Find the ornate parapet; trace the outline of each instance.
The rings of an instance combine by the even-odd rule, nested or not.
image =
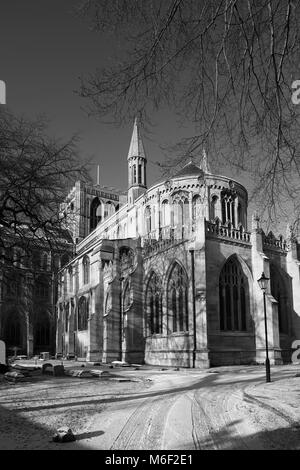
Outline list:
[[[171,227],[164,227],[160,229],[158,240],[150,237],[143,237],[142,241],[143,255],[145,257],[152,256],[156,254],[181,243],[187,241],[188,237],[187,234],[188,230],[183,227],[179,234],[175,229]]]
[[[250,245],[251,243],[251,236],[250,232],[245,231],[243,227],[235,228],[230,224],[225,225],[221,225],[218,221],[214,223],[212,222],[206,221],[205,225],[206,227],[206,236],[209,238],[216,238],[225,241],[229,241],[234,242],[239,244],[243,244]]]
[[[288,245],[286,241],[281,234],[277,239],[274,235],[273,232],[269,232],[266,236],[263,232],[263,249],[270,250],[280,251],[285,252],[288,250]]]

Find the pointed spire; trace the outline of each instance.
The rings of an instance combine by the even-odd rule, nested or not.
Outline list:
[[[200,165],[199,165],[202,170],[206,173],[210,173],[211,172],[210,167],[208,163],[208,160],[206,151],[203,147],[202,154],[202,155],[200,159]]]
[[[291,243],[291,242],[295,242],[297,239],[297,237],[296,237],[293,225],[290,223],[287,224],[286,237],[287,241]]]
[[[100,185],[100,165],[97,165],[97,185]]]
[[[129,159],[133,157],[138,157],[138,156],[146,159],[144,148],[142,140],[140,133],[139,124],[138,118],[136,116],[134,123],[130,146],[127,159]]]
[[[252,230],[259,230],[260,228],[260,218],[258,212],[255,210],[252,215]]]

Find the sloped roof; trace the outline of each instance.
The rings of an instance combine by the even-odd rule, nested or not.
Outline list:
[[[139,119],[135,118],[131,140],[130,146],[127,159],[129,159],[132,157],[141,157],[146,158],[143,144],[139,128],[138,120]]]
[[[190,162],[187,164],[176,173],[173,177],[190,176],[195,176],[200,175],[203,171],[200,167],[196,165],[192,162]]]

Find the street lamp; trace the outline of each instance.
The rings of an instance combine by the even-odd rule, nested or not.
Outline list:
[[[193,299],[192,297],[193,303],[193,344],[193,368],[197,367],[196,366],[196,351],[197,347],[196,326],[196,315],[195,294],[195,277],[194,256],[194,249],[190,249],[192,250],[189,250],[191,254],[192,276],[192,291]]]
[[[265,363],[266,367],[266,382],[271,382],[270,371],[270,364],[268,352],[268,342],[267,327],[266,306],[266,302],[265,298],[266,294],[266,289],[268,284],[269,278],[267,278],[263,272],[260,279],[258,279],[258,282],[260,287],[263,292],[264,308],[264,314],[265,334],[266,354],[266,359]]]

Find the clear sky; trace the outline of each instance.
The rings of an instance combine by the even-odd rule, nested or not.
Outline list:
[[[50,132],[65,139],[78,131],[82,138],[80,148],[83,156],[93,156],[95,164],[100,164],[101,184],[116,186],[126,190],[127,183],[127,157],[133,124],[123,128],[119,128],[102,124],[93,117],[89,117],[83,109],[87,102],[74,93],[79,89],[80,77],[93,72],[105,62],[111,60],[112,47],[94,32],[90,31],[89,26],[84,20],[75,16],[72,9],[77,0],[1,0],[0,13],[0,79],[6,81],[7,93],[7,105],[12,111],[32,117],[45,113],[51,120]],[[160,145],[174,144],[178,138],[179,134],[186,135],[189,129],[179,129],[173,116],[165,112],[154,117],[154,126],[152,136],[143,139],[148,159],[148,184],[153,182],[160,176],[160,169],[152,162],[164,160]]]
[[[86,21],[75,16],[72,8],[78,0],[1,0],[0,11],[0,79],[6,81],[7,91],[7,106],[14,112],[33,118],[43,113],[50,118],[50,132],[65,139],[78,131],[81,135],[80,150],[83,156],[92,157],[95,164],[94,181],[96,181],[96,165],[100,163],[100,184],[117,187],[123,189],[127,189],[127,157],[133,124],[120,128],[97,121],[95,117],[89,117],[83,108],[88,103],[76,94],[80,85],[80,76],[85,76],[93,72],[107,62],[112,60],[113,45],[95,32],[91,31]],[[147,177],[149,186],[160,177],[160,171],[155,162],[164,160],[160,146],[175,144],[180,137],[194,134],[193,126],[188,123],[183,127],[178,124],[174,116],[168,112],[163,110],[153,117],[154,125],[151,136],[144,136],[144,145],[148,160]],[[250,183],[247,179],[232,174],[230,169],[225,168],[223,173],[241,181],[249,189]],[[250,206],[249,214],[254,210]]]

